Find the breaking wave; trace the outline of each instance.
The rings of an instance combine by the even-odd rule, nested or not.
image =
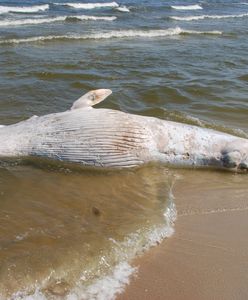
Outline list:
[[[130,12],[130,9],[125,6],[118,6],[120,7],[116,7],[116,10],[123,12]]]
[[[71,7],[77,9],[93,9],[97,8],[112,7],[119,7],[119,4],[115,2],[107,2],[103,3],[53,3],[57,5],[62,5]]]
[[[84,40],[89,39],[98,40],[103,39],[126,38],[131,38],[138,37],[145,38],[166,37],[180,35],[220,35],[223,33],[220,31],[202,31],[188,30],[182,29],[179,27],[171,28],[162,30],[123,30],[117,31],[101,32],[93,34],[85,35],[61,35],[39,36],[24,38],[12,39],[8,39],[0,40],[0,44],[14,44],[36,42],[42,42],[56,40]]]
[[[0,6],[0,14],[11,13],[9,12],[16,13],[32,13],[41,11],[45,11],[45,10],[49,9],[49,5],[47,4],[43,4],[45,5],[28,6],[19,6],[15,7],[9,6]]]
[[[248,13],[243,13],[245,14],[229,15],[209,15],[191,16],[180,17],[178,16],[171,16],[170,18],[174,20],[187,21],[201,20],[208,19],[219,19],[236,18],[240,18],[247,17],[248,15]]]
[[[0,27],[18,26],[27,25],[35,25],[49,23],[60,22],[74,20],[85,21],[89,20],[96,21],[100,20],[105,21],[112,21],[117,20],[115,16],[106,17],[90,16],[86,15],[82,15],[80,16],[62,16],[50,18],[42,18],[34,19],[34,18],[18,20],[6,20],[0,21]]]
[[[194,5],[185,5],[171,6],[171,8],[178,10],[200,10],[203,8],[199,5],[198,4]]]

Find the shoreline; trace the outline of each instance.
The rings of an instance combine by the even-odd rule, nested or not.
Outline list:
[[[177,183],[174,190],[175,202],[178,213],[178,217],[175,223],[175,232],[173,236],[165,240],[158,246],[152,249],[134,261],[134,266],[139,267],[137,276],[131,279],[123,294],[118,296],[117,300],[137,299],[171,299],[175,300],[188,299],[246,299],[248,295],[247,281],[248,281],[247,263],[248,259],[248,242],[245,238],[248,227],[248,189],[246,185],[247,179],[245,175],[218,173],[220,172],[200,172],[194,170],[184,171],[183,179]]]

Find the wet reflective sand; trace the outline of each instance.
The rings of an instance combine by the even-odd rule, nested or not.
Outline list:
[[[244,299],[248,297],[247,281],[248,277],[247,273],[248,243],[246,236],[248,225],[248,196],[247,176],[243,175],[214,172],[190,171],[182,171],[182,176],[175,186],[174,193],[178,216],[175,228],[175,234],[168,240],[152,250],[135,263],[140,267],[138,275],[127,288],[126,293],[117,299],[175,299],[179,300],[186,299]]]

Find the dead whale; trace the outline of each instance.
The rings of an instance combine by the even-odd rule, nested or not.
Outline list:
[[[121,168],[134,167],[151,162],[158,162],[173,166],[210,167],[239,171],[248,171],[248,140],[214,130],[163,120],[156,118],[130,114],[114,110],[101,108],[95,109],[91,107],[100,102],[111,94],[111,90],[99,89],[88,93],[74,102],[70,110],[64,112],[51,114],[39,117],[35,116],[27,120],[11,125],[0,127],[0,157],[40,157],[67,162],[72,162],[87,166],[92,166],[110,168]]]

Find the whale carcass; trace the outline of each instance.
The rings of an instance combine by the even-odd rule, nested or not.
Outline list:
[[[91,107],[111,94],[111,90],[99,89],[88,93],[75,101],[70,110],[64,112],[51,114],[39,117],[35,116],[29,119],[12,125],[0,127],[0,157],[42,157],[61,161],[77,163],[88,166],[118,168],[133,167],[152,162],[156,162],[178,166],[211,167],[234,170],[248,171],[248,140],[214,130],[163,120],[156,118],[130,114],[115,110],[101,108],[95,109]]]

